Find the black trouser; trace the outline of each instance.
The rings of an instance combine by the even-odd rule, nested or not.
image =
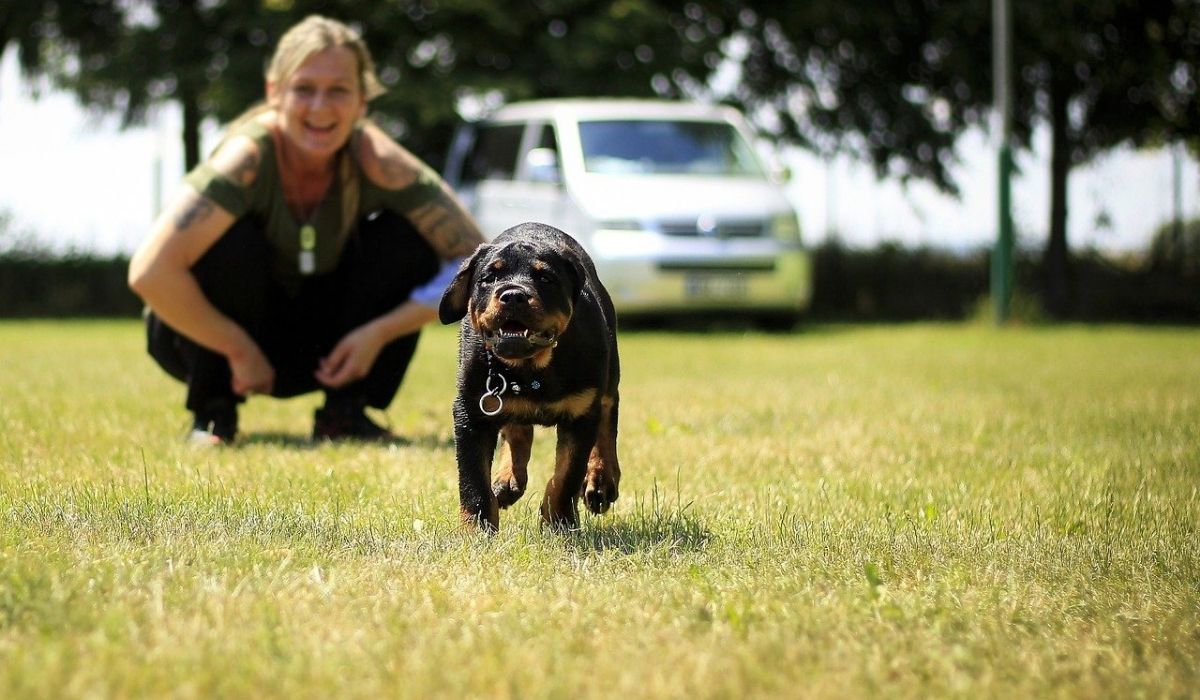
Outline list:
[[[271,279],[270,250],[260,226],[246,217],[233,225],[191,269],[205,295],[214,306],[244,328],[264,353],[276,371],[272,396],[284,398],[324,389],[329,400],[356,399],[376,408],[387,408],[398,389],[416,349],[419,332],[400,337],[384,347],[367,376],[335,390],[322,387],[314,377],[320,358],[326,356],[347,332],[397,307],[417,287],[433,278],[439,267],[439,259],[425,240],[405,218],[386,211],[362,219],[347,241],[336,270],[328,275],[304,277],[297,289],[289,289]],[[222,400],[244,401],[232,392],[230,366],[225,357],[194,343],[149,313],[146,318],[149,353],[166,372],[188,385],[186,407],[194,413]]]

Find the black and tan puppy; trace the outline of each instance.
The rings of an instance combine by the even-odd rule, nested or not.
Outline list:
[[[580,245],[566,233],[545,224],[525,223],[506,230],[491,243],[481,245],[463,264],[441,299],[439,314],[443,324],[461,320],[458,391],[453,407],[461,512],[464,520],[494,531],[499,525],[499,509],[514,504],[525,492],[534,425],[557,426],[556,464],[541,506],[542,519],[556,528],[570,529],[578,526],[577,501],[581,496],[590,512],[604,514],[618,497],[620,470],[616,453],[619,373],[615,314],[610,297],[596,275],[594,264]],[[498,439],[502,437],[500,469],[492,481],[492,464]]]

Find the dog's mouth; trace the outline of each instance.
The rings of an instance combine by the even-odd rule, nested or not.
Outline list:
[[[542,349],[553,346],[557,340],[557,334],[552,330],[535,330],[515,319],[509,319],[494,329],[483,329],[484,340],[500,358],[511,360],[527,359]]]

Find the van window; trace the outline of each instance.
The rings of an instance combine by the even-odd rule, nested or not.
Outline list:
[[[465,161],[462,177],[464,183],[488,179],[513,180],[521,138],[524,130],[524,125],[489,125],[481,126],[477,129],[475,141]]]
[[[531,138],[528,144],[528,150],[523,153],[524,165],[519,168],[517,178],[535,182],[561,182],[558,144],[554,128],[551,124],[532,124],[531,129]],[[535,154],[539,157],[535,160],[530,160]]]
[[[762,171],[750,147],[731,125],[721,122],[650,120],[625,120],[621,121],[586,121],[578,123],[586,171],[596,173],[687,174],[691,175],[762,176]]]

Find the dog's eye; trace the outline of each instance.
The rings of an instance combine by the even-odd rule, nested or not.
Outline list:
[[[482,274],[479,278],[480,283],[489,284],[496,280],[496,276],[493,272],[489,271]]]
[[[553,284],[557,282],[557,278],[553,274],[546,271],[542,271],[537,274],[537,280],[542,283],[549,284]]]

